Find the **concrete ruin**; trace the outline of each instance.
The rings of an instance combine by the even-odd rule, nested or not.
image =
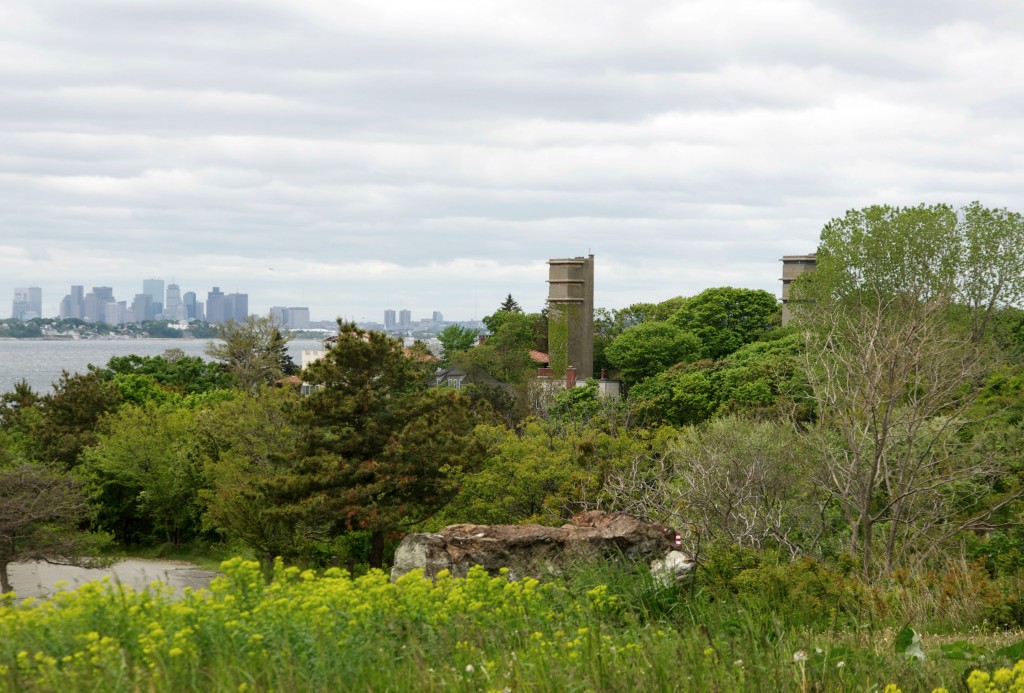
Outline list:
[[[599,511],[589,511],[574,516],[569,524],[557,528],[534,525],[452,525],[437,533],[412,534],[406,537],[397,550],[391,576],[392,580],[416,569],[423,570],[425,577],[433,578],[444,569],[456,577],[464,577],[473,565],[480,565],[493,575],[499,575],[502,568],[508,568],[510,580],[528,576],[538,578],[562,574],[574,561],[600,559],[641,561],[648,564],[657,561],[675,575],[693,565],[678,550],[678,533],[665,525],[641,521],[625,513],[610,514]]]

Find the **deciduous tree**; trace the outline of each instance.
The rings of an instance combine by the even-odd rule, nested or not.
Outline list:
[[[20,462],[0,468],[0,592],[6,593],[13,590],[8,573],[9,564],[18,561],[45,560],[50,562],[74,565],[88,565],[91,558],[104,542],[104,537],[80,531],[80,526],[89,516],[89,507],[79,482],[52,467]]]
[[[220,327],[220,343],[211,341],[206,350],[207,355],[226,364],[229,371],[236,377],[241,388],[248,392],[256,392],[261,385],[266,385],[283,376],[290,360],[287,356],[286,344],[292,338],[281,333],[277,322],[272,317],[257,317],[251,316],[242,322],[230,321]]]
[[[960,298],[980,263],[1009,264],[999,249],[1015,247],[1009,238],[979,254],[964,253],[963,226],[953,208],[943,205],[906,208],[874,207],[850,212],[824,226],[816,271],[795,283],[793,312],[807,339],[807,367],[819,418],[813,435],[826,471],[826,487],[843,507],[851,532],[851,548],[859,555],[864,576],[870,578],[891,567],[927,557],[949,539],[987,519],[1021,493],[1007,471],[1006,460],[970,442],[971,406],[985,386],[991,353],[978,330],[984,319],[965,320]],[[994,305],[997,297],[979,292],[970,301],[971,309]]]

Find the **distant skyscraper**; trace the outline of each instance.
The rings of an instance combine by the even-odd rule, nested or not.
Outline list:
[[[83,319],[85,310],[84,299],[84,287],[80,285],[71,285],[71,293],[65,296],[60,305],[60,318],[65,319],[73,318],[76,319]]]
[[[141,322],[154,319],[155,311],[151,295],[145,293],[135,294],[131,309],[133,322]]]
[[[169,320],[183,320],[186,318],[185,311],[181,298],[179,285],[172,283],[166,287],[166,300],[164,308],[164,317]]]
[[[24,287],[15,289],[12,306],[12,318],[20,320],[28,320],[41,317],[42,307],[42,291],[40,287]]]
[[[444,318],[442,312],[438,311],[434,311],[432,315],[432,322],[443,322]]]
[[[411,315],[411,311],[407,309],[402,309],[399,313],[399,328],[407,328],[411,327],[412,321]]]
[[[185,319],[190,320],[200,319],[197,314],[196,307],[196,293],[191,291],[184,294],[182,300],[185,311]]]
[[[384,313],[384,321],[385,329],[390,330],[395,328],[396,324],[396,311],[392,309],[387,309]]]
[[[208,293],[208,298],[206,304],[206,318],[209,323],[218,324],[225,322],[225,297],[218,287],[214,286],[212,291]]]
[[[92,291],[86,294],[84,301],[84,311],[83,318],[88,321],[95,322],[101,322],[105,321],[105,306],[109,303],[117,301],[115,300],[111,287],[93,287]]]
[[[151,297],[152,309],[154,316],[161,313],[165,304],[165,282],[161,279],[148,279],[143,281],[143,292]]]
[[[302,306],[292,306],[288,311],[288,326],[294,330],[304,330],[309,328],[309,308]]]
[[[125,301],[113,301],[104,304],[104,312],[103,321],[108,324],[113,325],[123,324],[125,322],[127,307]]]
[[[289,326],[289,310],[287,307],[279,306],[270,307],[269,316],[279,325],[285,327]]]
[[[225,296],[225,320],[233,320],[237,322],[244,322],[248,317],[248,295],[240,293],[233,293]]]

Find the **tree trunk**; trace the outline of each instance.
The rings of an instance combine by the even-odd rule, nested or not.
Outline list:
[[[13,589],[9,581],[8,570],[8,562],[4,561],[0,563],[0,594],[6,594],[13,591]]]
[[[864,578],[869,584],[872,580],[871,566],[872,560],[872,534],[873,530],[872,523],[869,513],[865,512],[862,516],[861,523],[861,542],[862,564]]]
[[[370,568],[375,568],[382,569],[383,565],[385,536],[383,530],[373,530],[371,537],[371,543],[369,559],[369,564]]]

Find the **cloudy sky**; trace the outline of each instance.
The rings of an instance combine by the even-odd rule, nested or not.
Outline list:
[[[70,284],[113,286],[117,298],[131,300],[145,278],[162,277],[204,297],[211,286],[248,293],[254,313],[276,305],[310,305],[313,320],[341,316],[381,320],[384,308],[410,308],[415,319],[440,309],[449,320],[488,315],[509,291],[529,310],[540,310],[546,295],[547,258],[595,254],[597,305],[613,308],[729,285],[778,291],[781,255],[813,251],[823,223],[849,209],[875,203],[971,202],[1024,211],[1024,3],[999,0],[749,0],[596,2],[577,0],[2,0],[0,9],[0,317],[7,317],[14,287],[42,286],[45,312],[53,315]]]

